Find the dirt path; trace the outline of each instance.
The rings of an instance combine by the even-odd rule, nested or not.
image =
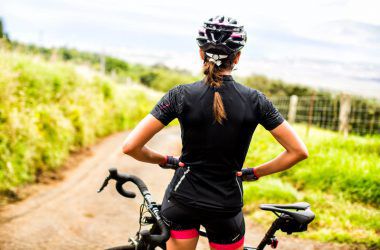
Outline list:
[[[96,193],[104,178],[107,174],[107,169],[112,166],[116,167],[121,171],[140,176],[147,184],[154,198],[160,202],[166,186],[172,175],[172,171],[165,171],[154,165],[139,162],[121,154],[121,144],[127,133],[118,133],[107,138],[97,145],[91,148],[92,155],[80,162],[78,167],[65,173],[65,179],[61,182],[40,187],[37,193],[25,200],[2,208],[0,214],[0,249],[8,250],[27,249],[102,249],[113,246],[125,244],[128,237],[134,235],[138,227],[137,223],[139,206],[142,200],[141,196],[135,199],[122,198],[115,190],[112,182],[100,195]],[[177,154],[180,147],[179,129],[174,127],[162,131],[150,142],[150,146],[164,153]],[[322,244],[311,241],[280,237],[279,249],[347,249],[349,248],[331,244]],[[253,222],[247,219],[247,230],[246,239],[248,245],[257,245],[264,232],[262,228],[253,227]],[[207,240],[201,239],[197,249],[208,249]],[[138,191],[131,184],[131,189]]]

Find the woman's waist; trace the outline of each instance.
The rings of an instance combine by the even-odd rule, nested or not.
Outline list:
[[[235,202],[241,200],[243,195],[240,177],[237,177],[234,172],[224,173],[206,173],[203,171],[193,171],[194,168],[190,166],[181,170],[177,170],[176,174],[172,179],[173,194],[176,193],[194,200],[202,200],[206,202],[212,201],[212,203],[218,203],[224,206],[230,200]]]
[[[193,153],[183,153],[179,159],[187,165],[193,166],[195,168],[209,168],[211,169],[216,168],[220,170],[226,171],[231,170],[240,170],[242,166],[242,162],[239,159],[241,158],[226,154],[204,153],[197,153],[191,152]]]
[[[191,172],[202,175],[206,177],[208,176],[210,177],[214,176],[223,177],[234,177],[236,172],[240,170],[239,166],[228,164],[223,163],[219,163],[201,162],[202,161],[196,162],[183,162],[186,164],[185,169],[190,169]]]

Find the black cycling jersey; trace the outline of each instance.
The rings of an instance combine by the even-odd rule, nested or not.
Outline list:
[[[241,178],[235,176],[235,172],[242,168],[253,133],[259,123],[269,130],[274,129],[285,120],[273,105],[261,92],[235,82],[231,76],[224,76],[222,86],[218,88],[211,87],[202,81],[177,86],[166,93],[150,113],[165,125],[169,124],[174,118],[178,118],[181,127],[182,147],[182,153],[180,160],[187,165],[176,170],[172,180],[168,187],[167,192],[174,196],[177,201],[191,207],[201,208],[207,211],[234,213],[240,211],[243,204],[243,195]],[[221,125],[215,121],[213,110],[214,91],[219,91],[222,98],[227,117]]]

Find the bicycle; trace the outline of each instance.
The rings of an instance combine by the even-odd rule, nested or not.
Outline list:
[[[130,181],[137,186],[144,199],[140,207],[139,229],[134,237],[130,237],[128,241],[131,244],[127,245],[109,248],[108,250],[151,250],[157,248],[166,249],[166,242],[170,236],[168,228],[160,216],[160,211],[161,205],[156,203],[153,199],[145,183],[137,176],[126,174],[119,174],[116,168],[110,168],[109,173],[98,192],[99,193],[106,187],[111,179],[116,180],[116,189],[120,195],[129,198],[135,198],[136,194],[123,188],[124,184]],[[260,209],[273,212],[277,217],[272,224],[259,244],[256,248],[244,246],[244,250],[263,250],[268,244],[273,248],[277,248],[278,242],[275,233],[280,230],[289,234],[296,232],[300,232],[307,231],[307,226],[315,217],[314,213],[311,211],[310,204],[302,202],[291,204],[261,204]],[[150,229],[141,231],[142,225],[152,225]],[[207,237],[206,232],[200,231],[200,236]],[[145,216],[147,211],[150,215]]]

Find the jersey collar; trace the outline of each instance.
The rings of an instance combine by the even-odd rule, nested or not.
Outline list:
[[[223,75],[223,81],[233,81],[233,77],[230,75]]]

